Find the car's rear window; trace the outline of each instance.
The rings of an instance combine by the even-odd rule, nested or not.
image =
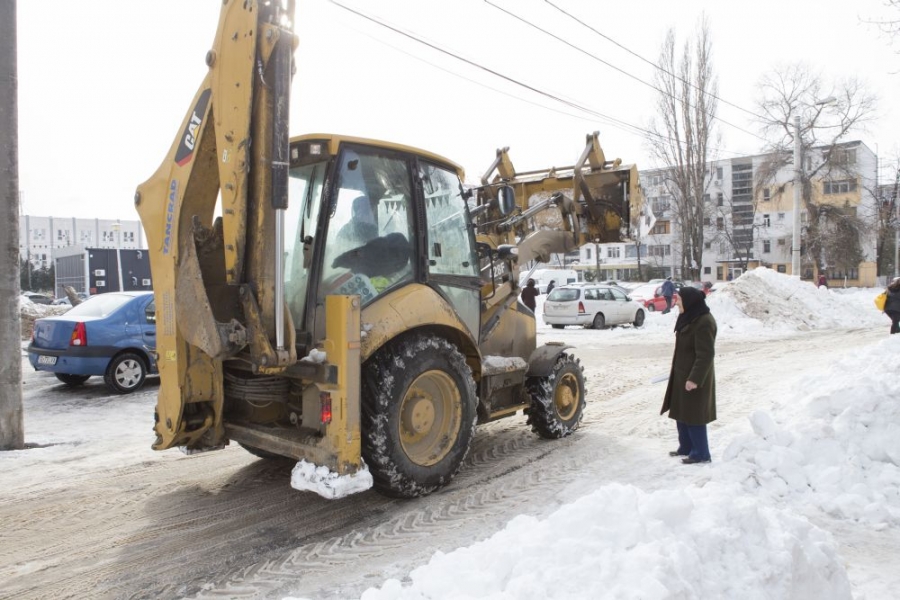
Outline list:
[[[92,297],[66,312],[66,316],[97,317],[105,317],[133,299],[133,296],[117,294],[100,294]]]
[[[580,290],[573,288],[558,288],[553,290],[548,297],[548,301],[571,301],[579,299]]]

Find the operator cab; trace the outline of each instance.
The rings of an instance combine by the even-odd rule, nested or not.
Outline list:
[[[327,294],[360,295],[363,308],[394,291],[414,282],[431,286],[449,301],[477,340],[480,317],[480,281],[474,234],[461,183],[462,168],[436,155],[403,146],[363,139],[319,136],[298,138],[292,141],[288,208],[285,218],[285,295],[297,332],[298,352],[304,352],[309,344],[324,336],[324,305]]]

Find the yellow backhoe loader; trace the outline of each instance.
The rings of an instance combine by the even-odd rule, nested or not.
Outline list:
[[[260,457],[288,457],[340,477],[368,473],[377,491],[396,497],[416,497],[446,485],[460,468],[478,424],[523,412],[535,433],[551,439],[566,436],[578,427],[586,399],[581,367],[562,344],[536,345],[535,315],[518,300],[519,266],[587,243],[623,240],[641,199],[636,167],[605,159],[596,134],[588,135],[584,151],[572,167],[517,174],[504,148],[476,186],[467,188],[462,167],[438,155],[406,146],[339,135],[288,136],[289,91],[295,38],[292,32],[293,3],[223,0],[215,44],[206,57],[208,72],[161,167],[136,191],[135,202],[148,239],[157,311],[157,352],[161,383],[155,416],[156,450],[180,447],[189,452],[219,449],[233,440]]]

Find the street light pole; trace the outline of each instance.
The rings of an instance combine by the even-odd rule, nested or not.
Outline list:
[[[800,269],[801,234],[800,230],[801,224],[801,207],[802,171],[802,150],[800,128],[800,115],[795,115],[794,120],[795,137],[794,144],[794,184],[793,207],[793,228],[792,251],[792,270],[791,275],[798,278],[801,276]]]
[[[116,255],[117,273],[120,292],[124,291],[123,275],[121,261],[121,224],[118,220],[112,227],[116,233]]]

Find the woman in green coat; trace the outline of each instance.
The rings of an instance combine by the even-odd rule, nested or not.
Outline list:
[[[714,361],[717,324],[706,304],[704,292],[685,285],[680,291],[676,304],[680,311],[675,327],[676,343],[670,375],[661,414],[668,411],[670,418],[676,420],[679,440],[678,450],[670,452],[670,456],[684,456],[682,463],[689,464],[710,462],[711,458],[709,450],[706,425],[716,419],[716,403]]]

